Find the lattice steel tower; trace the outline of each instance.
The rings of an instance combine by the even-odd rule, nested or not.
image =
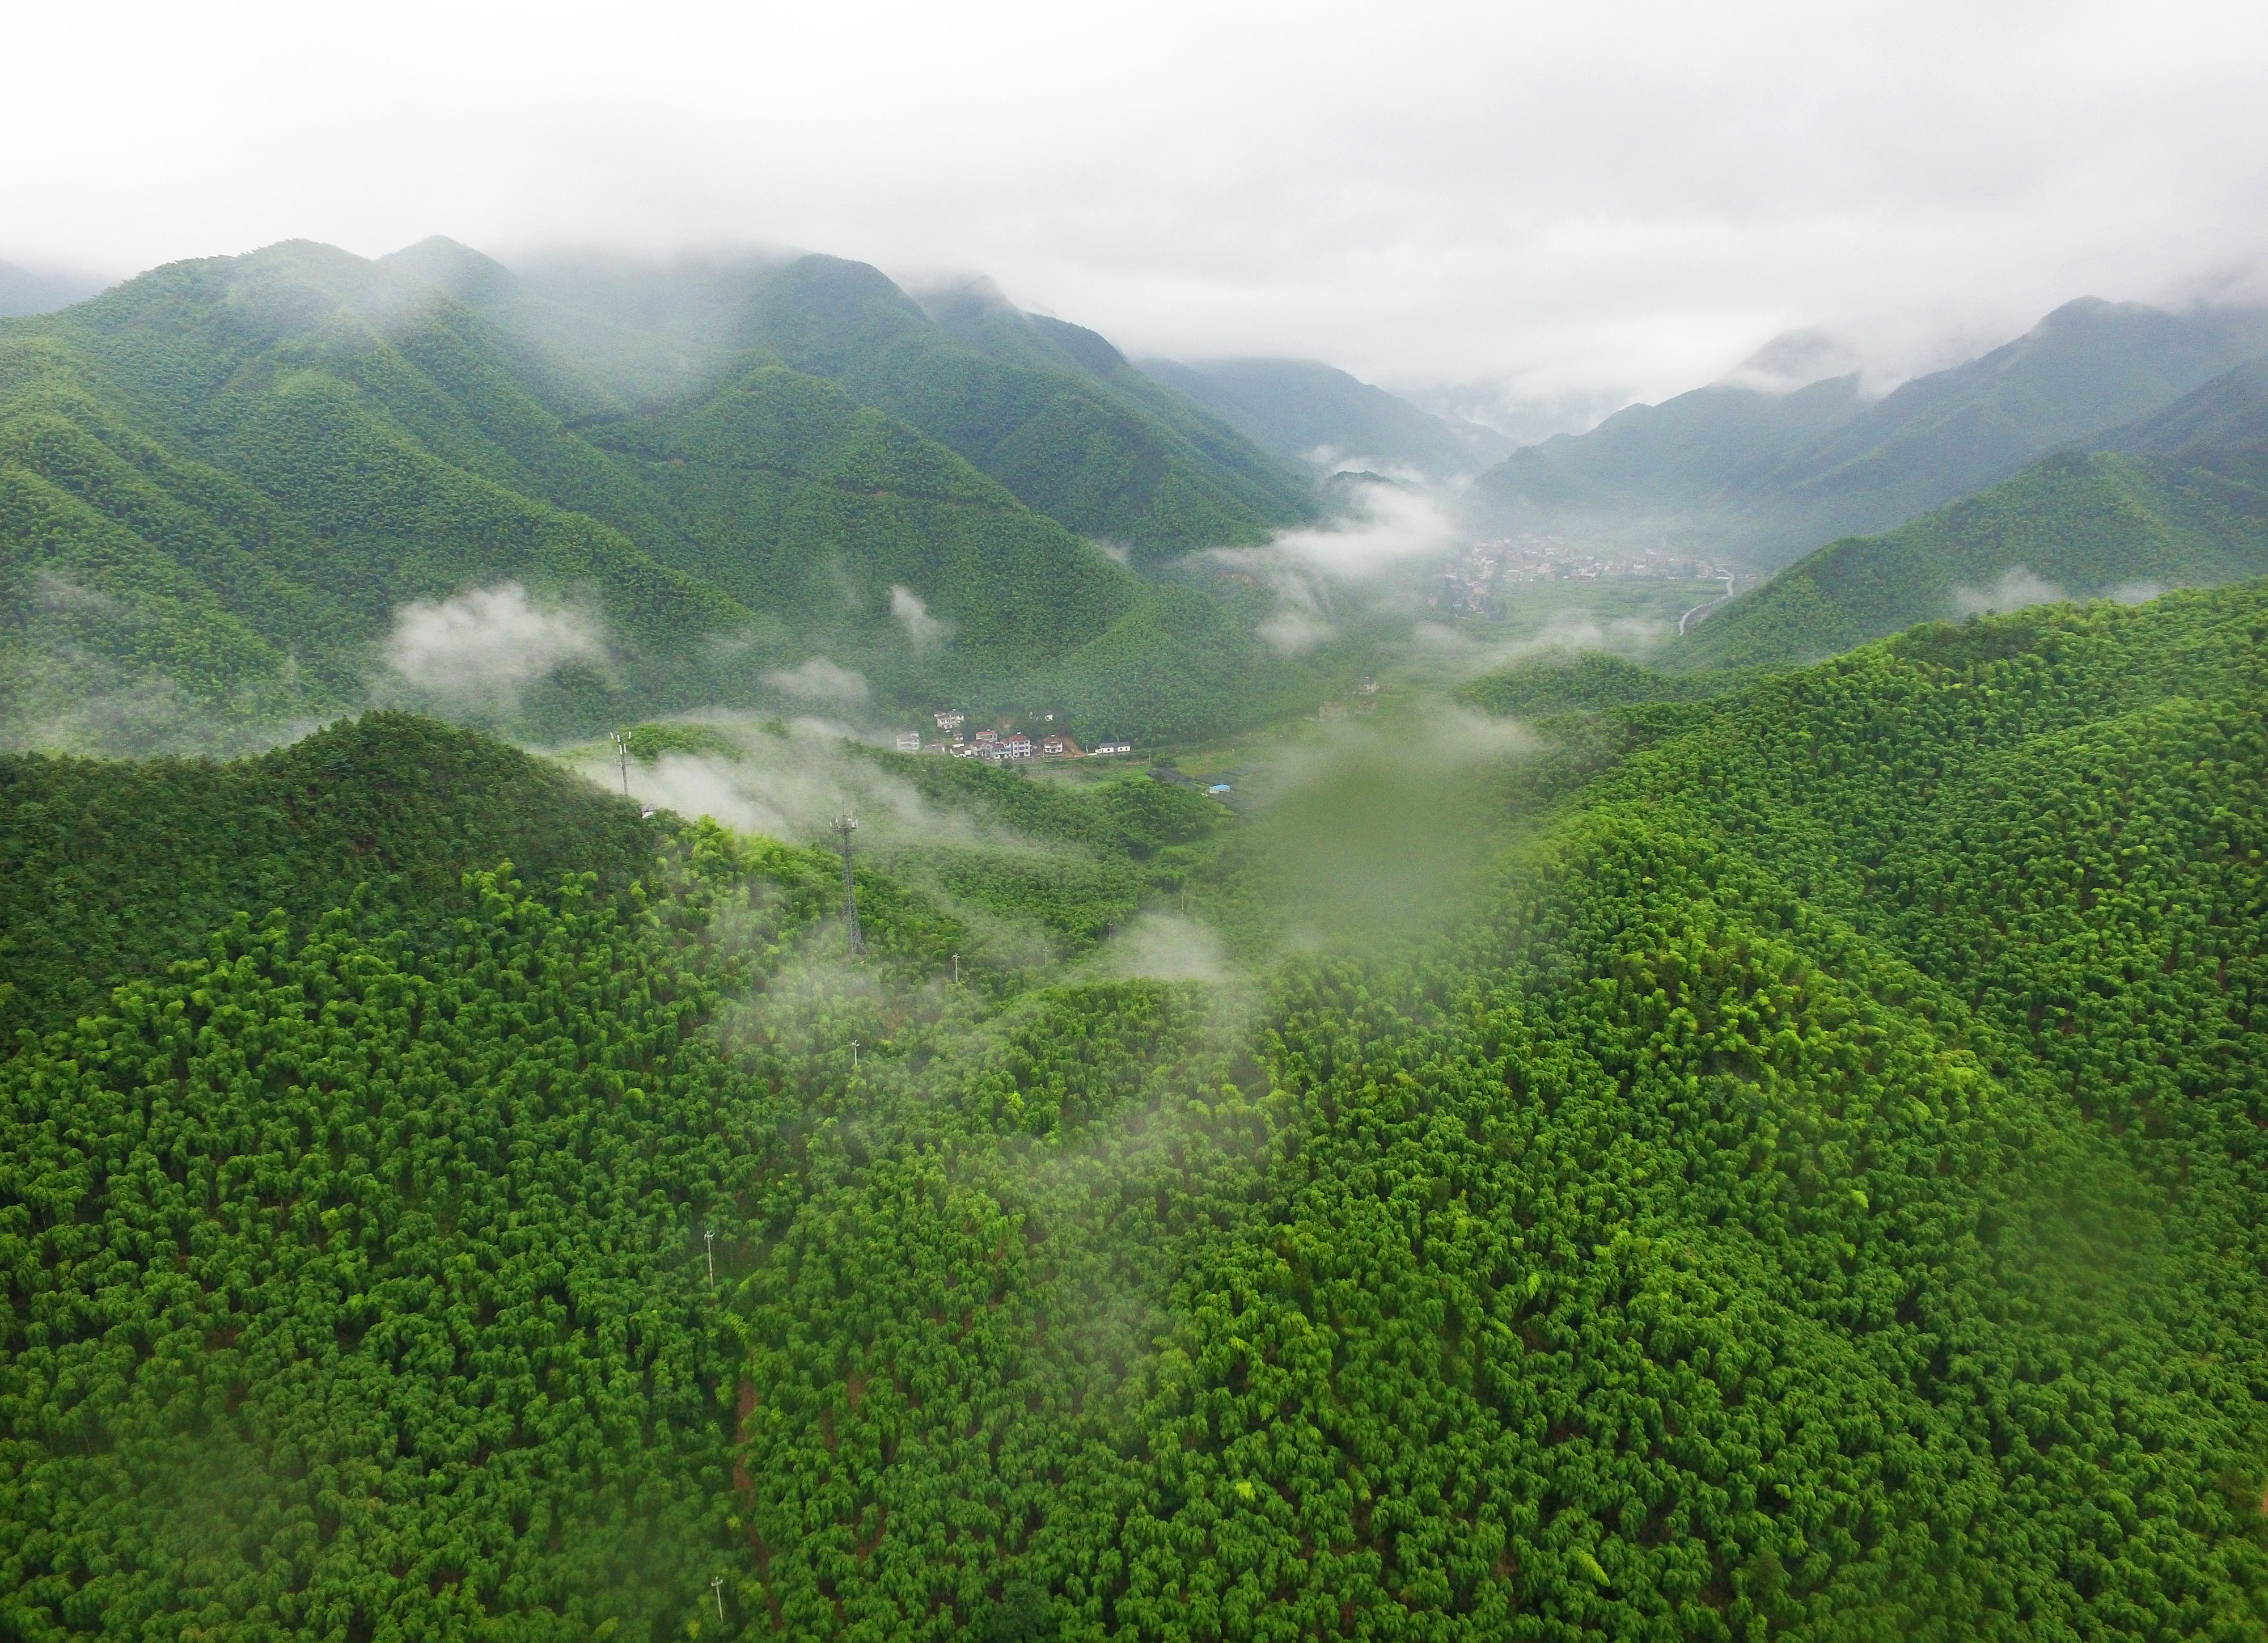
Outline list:
[[[863,954],[867,951],[859,925],[852,873],[852,836],[858,824],[854,814],[845,814],[836,818],[833,826],[839,839],[843,867],[843,912],[849,947],[853,954]]]

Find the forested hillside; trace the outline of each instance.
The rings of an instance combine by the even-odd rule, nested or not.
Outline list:
[[[438,284],[519,334],[541,337],[637,398],[666,399],[750,356],[833,381],[853,399],[921,430],[1001,483],[1028,506],[1082,534],[1123,545],[1145,560],[1264,541],[1272,529],[1313,517],[1314,502],[1305,478],[1132,368],[1111,344],[1091,330],[1017,311],[989,289],[963,286],[933,295],[926,310],[873,267],[836,258],[807,255],[778,263],[587,272],[568,261],[542,265],[526,281],[465,247],[437,239],[387,260]]]
[[[1664,659],[1674,667],[1786,666],[1818,659],[1921,623],[2059,599],[2144,598],[2169,587],[2208,586],[2268,572],[2268,445],[2235,452],[2189,446],[2179,454],[2140,460],[2108,454],[2053,456],[2016,479],[1913,521],[1881,537],[1845,539],[1829,544],[1696,624]]]
[[[299,936],[357,888],[366,925],[427,937],[473,907],[460,896],[464,874],[509,859],[538,883],[586,872],[612,894],[648,869],[655,846],[634,814],[554,765],[471,733],[400,714],[373,714],[242,763],[181,759],[128,763],[0,754],[0,1044],[13,1043],[18,1028],[65,1022],[105,1003],[114,985],[164,970],[244,910],[282,910]]]
[[[1127,733],[1188,733],[1270,704],[1267,650],[1208,599],[1145,582],[936,441],[816,376],[752,361],[643,415],[541,342],[488,321],[423,280],[319,246],[298,244],[158,270],[61,313],[0,324],[0,707],[17,741],[135,748],[266,742],[293,723],[389,698],[552,736],[701,705],[795,705],[796,669],[823,655],[828,679],[888,701],[951,693],[980,708],[1077,689],[1086,725]],[[473,678],[453,651],[423,670],[389,649],[409,612],[439,623],[464,600],[490,600]]]
[[[843,951],[832,854],[680,824],[594,795],[556,826],[469,818],[446,799],[367,844],[357,799],[443,733],[379,719],[248,768],[26,766],[5,793],[68,794],[91,824],[11,815],[49,875],[96,885],[142,837],[225,829],[217,786],[280,804],[314,770],[343,792],[335,815],[256,823],[269,876],[196,869],[244,917],[176,943],[177,963],[89,961],[126,983],[95,1011],[52,991],[0,1072],[0,1221],[11,1296],[0,1334],[0,1628],[18,1636],[1064,1638],[2257,1638],[2268,1625],[2268,1193],[2262,920],[2268,912],[2268,585],[1934,626],[1703,701],[1605,708],[1523,734],[1418,717],[1344,730],[1366,796],[1357,850],[1314,848],[1338,803],[1318,770],[1246,819],[1146,777],[1058,791],[1007,774],[871,755],[939,821],[858,869],[868,960]],[[508,757],[444,737],[490,811],[548,800]],[[526,842],[544,871],[478,870],[435,918],[409,910],[460,859]],[[1487,841],[1455,881],[1408,878],[1445,815]],[[1364,872],[1432,891],[1373,920],[1328,880]],[[10,911],[45,930],[7,954],[54,954],[75,910],[26,898]],[[176,938],[118,914],[108,953]],[[652,732],[644,755],[707,740]]]
[[[2204,384],[2161,410],[2087,441],[2088,447],[2140,456],[2179,457],[2197,450],[2235,451],[2268,446],[2268,357],[2252,360]]]

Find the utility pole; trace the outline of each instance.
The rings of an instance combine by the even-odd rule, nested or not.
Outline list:
[[[957,952],[953,954],[954,974],[954,982],[956,987],[961,984],[960,961],[961,956]]]
[[[708,1278],[709,1286],[713,1290],[715,1285],[713,1258],[713,1245],[715,1235],[713,1229],[704,1230],[704,1237],[708,1266]]]
[[[859,1041],[854,1039],[852,1043],[853,1058],[853,1070],[854,1075],[858,1069],[859,1055]]]
[[[867,950],[859,927],[852,873],[852,836],[858,824],[855,815],[847,813],[836,818],[832,826],[839,837],[843,866],[843,891],[844,916],[849,949],[855,954],[864,955]]]
[[[617,752],[623,796],[629,797],[628,777],[628,767],[630,761],[630,740],[628,731],[617,730],[612,733],[612,739]]]
[[[719,1621],[724,1622],[725,1613],[721,1595],[721,1587],[724,1582],[722,1576],[712,1576],[711,1583],[712,1592],[716,1599]]]

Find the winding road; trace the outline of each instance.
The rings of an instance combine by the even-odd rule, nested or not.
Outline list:
[[[1726,590],[1723,594],[1692,608],[1681,615],[1677,630],[1680,636],[1685,635],[1689,623],[1694,616],[1730,600],[1734,595],[1735,574],[1727,572],[1724,577]]]

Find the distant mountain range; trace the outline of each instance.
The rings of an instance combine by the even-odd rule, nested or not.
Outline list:
[[[98,276],[73,270],[33,270],[0,261],[0,319],[52,312],[97,293],[109,283]]]
[[[1839,652],[1914,625],[2060,599],[2144,598],[2174,586],[2202,586],[2268,573],[2268,361],[2254,360],[2217,376],[2165,407],[2043,460],[2012,479],[1878,535],[1844,538],[1815,551],[1696,625],[1670,654],[1673,664],[1688,667],[1791,666]]]
[[[1465,504],[1476,528],[1577,534],[1604,543],[1653,544],[1661,540],[1769,570],[1816,544],[1856,532],[1878,532],[2007,478],[2060,447],[2100,445],[2114,429],[2152,416],[2197,387],[2268,350],[2268,311],[2205,310],[2176,314],[2139,305],[2083,299],[2057,309],[2024,336],[1966,364],[1910,381],[1879,401],[1868,402],[1855,374],[1830,377],[1778,394],[1734,379],[1655,405],[1629,407],[1584,435],[1565,435],[1516,452],[1475,481]]]
[[[1417,476],[1440,483],[1466,479],[1510,454],[1514,442],[1478,423],[1440,417],[1343,371],[1313,360],[1253,357],[1185,364],[1159,358],[1141,361],[1144,372],[1189,398],[1270,452],[1328,470],[1344,468]]]
[[[530,734],[583,733],[625,718],[705,705],[845,706],[948,696],[973,706],[1044,700],[1085,726],[1168,736],[1270,708],[1258,672],[1283,673],[1244,620],[1191,586],[1144,578],[1086,539],[1114,541],[1139,562],[1219,542],[1254,542],[1319,508],[1312,481],[1137,372],[1095,335],[993,306],[936,320],[872,269],[825,258],[656,274],[600,266],[525,280],[465,247],[431,241],[376,263],[307,241],[159,269],[60,313],[0,322],[0,711],[16,738],[156,747],[187,714],[207,746],[238,727],[320,716],[369,700],[374,679],[401,673],[403,612],[422,612],[440,675],[405,674],[418,690],[492,689],[486,708]],[[467,680],[459,623],[478,616],[486,672]]]

